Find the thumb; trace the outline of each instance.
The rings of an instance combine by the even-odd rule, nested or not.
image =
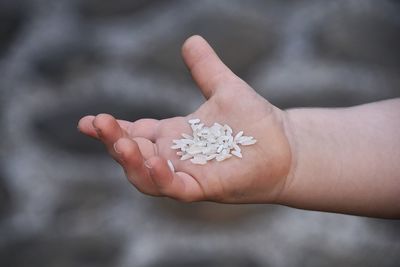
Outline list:
[[[182,47],[182,55],[185,63],[189,69],[193,78],[201,90],[206,99],[210,98],[222,85],[239,79],[221,60],[205,39],[198,35],[194,35],[185,41]]]

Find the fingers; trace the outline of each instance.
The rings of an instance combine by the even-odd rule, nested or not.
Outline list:
[[[108,146],[112,145],[120,138],[126,134],[120,126],[114,117],[108,114],[100,114],[96,116],[89,115],[82,118],[78,123],[78,129],[83,133],[94,138],[100,139],[104,143]]]
[[[132,137],[142,137],[148,139],[153,142],[155,141],[156,132],[160,121],[155,119],[141,119],[134,122],[131,122],[123,120],[117,120],[117,122],[124,133]],[[94,120],[96,119],[99,125],[99,121],[112,119],[115,120],[111,115],[105,114],[100,114],[96,116],[90,115],[81,118],[78,124],[78,130],[87,135],[94,138],[100,139],[96,130],[94,126]]]
[[[182,47],[182,56],[194,79],[197,84],[206,98],[210,98],[221,85],[230,81],[238,79],[238,78],[220,59],[211,47],[202,37],[195,35],[186,40]]]
[[[110,154],[114,156],[115,153],[113,145],[119,139],[127,135],[120,126],[114,117],[108,114],[98,114],[93,120],[92,125],[96,132],[99,139],[104,143],[108,150]]]
[[[93,121],[95,117],[96,116],[89,115],[89,116],[82,117],[78,123],[78,130],[87,135],[93,138],[98,138],[97,132],[96,131],[93,126]]]
[[[139,149],[139,145],[137,142],[127,138],[121,138],[114,144],[114,148],[116,155],[117,161],[120,163],[124,170],[128,179],[137,189],[143,193],[155,196],[161,195],[150,177],[149,169],[145,167],[144,162],[143,154],[153,155],[154,157],[154,152],[153,148],[148,146],[154,146],[149,140],[150,144],[142,140],[138,140],[141,144]],[[148,150],[153,150],[152,152]]]
[[[182,172],[172,172],[169,167],[166,160],[160,157],[153,157],[146,161],[146,165],[150,172],[150,176],[153,182],[156,186],[158,190],[161,194],[181,201],[188,202],[203,200],[204,198],[204,194],[202,189],[200,185],[193,177],[186,173]]]
[[[96,116],[86,116],[81,119],[78,124],[78,129],[83,133],[89,136],[97,139],[104,143],[109,153],[116,159],[115,151],[113,147],[114,143],[119,139],[123,137],[127,136],[127,134],[120,126],[116,119],[112,116],[108,114],[100,114]]]
[[[134,140],[126,138],[121,138],[115,143],[114,147],[117,159],[124,168],[126,175],[129,180],[137,189],[143,193],[155,196],[166,196],[183,201],[188,202],[200,200],[204,199],[204,195],[202,189],[195,179],[186,173],[182,172],[173,173],[170,169],[165,159],[155,155],[155,151],[152,143],[148,140],[138,138]],[[145,161],[146,155],[151,157]]]
[[[118,120],[118,122],[123,129],[127,132],[129,136],[134,137],[142,137],[147,139],[153,142],[155,142],[157,129],[160,121],[155,119],[141,119],[134,122],[130,122],[122,120]]]
[[[139,148],[140,151],[145,161],[146,160],[150,158],[153,157],[157,154],[157,149],[155,143],[154,143],[147,139],[142,137],[138,137],[131,139],[133,140],[138,144]]]
[[[204,194],[200,185],[193,177],[186,173],[182,172],[173,173],[170,169],[166,160],[160,157],[156,156],[156,150],[154,144],[148,139],[144,137],[134,137],[133,140],[128,137],[127,131],[132,135],[139,135],[154,138],[154,132],[158,124],[158,120],[142,120],[132,123],[124,121],[117,121],[111,115],[105,114],[101,114],[96,116],[86,116],[79,121],[78,128],[84,133],[88,135],[101,140],[107,147],[111,155],[120,163],[124,170],[129,181],[140,191],[146,194],[157,196],[163,195],[183,201],[194,201],[204,199]]]

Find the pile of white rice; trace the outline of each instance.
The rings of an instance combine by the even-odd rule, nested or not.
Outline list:
[[[204,165],[209,161],[214,159],[219,162],[229,158],[233,155],[242,159],[242,155],[240,146],[245,146],[255,144],[257,141],[251,136],[244,136],[243,131],[239,131],[234,137],[232,128],[226,124],[222,125],[216,122],[210,127],[205,126],[199,119],[192,119],[187,122],[190,124],[192,131],[192,135],[182,134],[182,139],[173,140],[174,145],[170,148],[180,150],[177,153],[181,160],[186,160],[190,159],[191,163]],[[167,161],[172,171],[174,169],[171,161]]]

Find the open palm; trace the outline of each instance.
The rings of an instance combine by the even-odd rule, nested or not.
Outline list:
[[[286,115],[259,95],[248,85],[234,74],[225,66],[205,40],[198,36],[193,36],[186,41],[182,48],[183,57],[194,79],[207,100],[197,111],[185,117],[176,117],[163,120],[143,119],[133,122],[118,120],[107,114],[83,117],[79,123],[79,128],[83,133],[101,140],[106,146],[109,152],[123,167],[128,178],[137,189],[144,193],[156,196],[166,196],[185,201],[209,200],[228,203],[270,203],[276,200],[284,186],[291,164],[291,151],[285,132]],[[199,118],[206,126],[217,122],[230,125],[235,133],[241,130],[247,135],[253,136],[258,141],[255,145],[242,148],[243,159],[233,157],[222,162],[210,161],[205,165],[196,165],[187,160],[182,162],[171,147],[172,140],[180,138],[181,133],[192,134],[191,129],[187,121],[192,118]],[[170,170],[167,164],[169,158],[175,167],[175,174]]]

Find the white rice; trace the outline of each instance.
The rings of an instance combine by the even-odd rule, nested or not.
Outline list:
[[[233,155],[239,158],[243,158],[239,145],[248,146],[256,143],[257,141],[251,136],[244,136],[243,131],[239,131],[234,137],[232,128],[226,124],[222,125],[216,122],[210,127],[205,126],[198,118],[188,120],[192,130],[192,135],[184,133],[180,134],[184,139],[177,139],[173,140],[172,149],[180,149],[177,153],[181,160],[189,160],[194,164],[204,165],[209,161],[214,159],[219,162],[229,158]],[[174,168],[171,161],[168,159],[168,165],[174,173]]]
[[[242,158],[242,156],[241,152],[237,151],[238,150],[234,150],[230,152],[232,153],[231,154],[236,156],[237,157]]]
[[[200,122],[200,119],[192,119],[188,121],[190,125],[191,124],[195,124]]]

